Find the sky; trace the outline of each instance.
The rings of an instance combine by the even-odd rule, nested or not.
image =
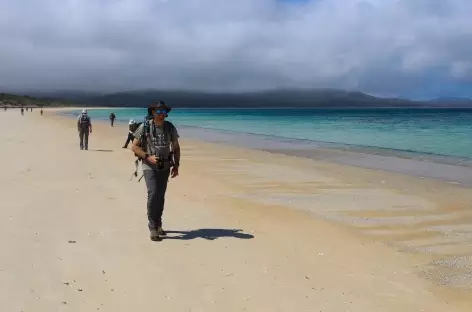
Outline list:
[[[430,98],[441,96],[472,96],[472,0],[107,0],[0,0],[0,88],[15,90],[78,90],[108,92],[136,89],[184,89],[214,91],[240,91],[292,87],[349,89],[385,97]]]

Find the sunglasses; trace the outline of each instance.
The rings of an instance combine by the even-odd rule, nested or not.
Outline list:
[[[155,110],[154,113],[157,114],[162,114],[166,115],[167,113],[167,111],[165,110]]]

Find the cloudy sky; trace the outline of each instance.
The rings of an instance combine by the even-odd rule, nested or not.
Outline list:
[[[95,91],[110,91],[146,88],[177,88],[211,90],[249,90],[279,87],[325,87],[358,90],[381,96],[424,97],[447,96],[472,96],[472,0],[40,0],[0,0],[0,87],[11,89],[75,89]]]

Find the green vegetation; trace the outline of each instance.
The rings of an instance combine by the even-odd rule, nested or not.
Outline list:
[[[70,101],[66,101],[52,98],[44,98],[34,97],[27,95],[18,95],[6,93],[0,93],[0,107],[54,107],[67,106],[74,105]]]
[[[200,108],[233,107],[237,108],[254,107],[260,108],[269,107],[304,108],[339,108],[344,107],[357,108],[376,107],[374,108],[392,107],[472,107],[472,99],[456,99],[444,98],[428,101],[415,101],[397,98],[381,98],[362,93],[331,89],[278,89],[265,91],[233,93],[217,93],[175,90],[147,90],[131,91],[107,94],[95,94],[77,91],[68,91],[48,93],[44,92],[33,94],[37,97],[5,95],[4,98],[13,97],[16,106],[26,105],[49,106],[78,106],[91,107],[95,106],[114,107],[145,107],[156,100],[163,100],[173,107]]]
[[[173,107],[198,108],[233,107],[237,108],[252,107],[262,108],[266,107],[311,108],[350,107],[354,108],[377,107],[467,107],[472,107],[472,100],[466,99],[460,102],[447,100],[429,101],[415,101],[397,98],[380,98],[363,93],[332,89],[278,89],[254,92],[228,93],[217,93],[176,90],[146,90],[130,91],[108,94],[95,94],[75,92],[64,92],[53,95],[59,98],[67,99],[78,104],[89,106],[124,107],[144,107],[157,100],[163,100]]]
[[[183,91],[179,90],[173,91],[166,90],[134,91],[105,94],[58,93],[50,96],[67,99],[78,104],[82,103],[88,106],[144,107],[155,101],[160,99],[174,107],[198,108],[234,107],[299,107],[303,108],[314,107],[405,107],[422,106],[427,103],[416,102],[400,99],[382,99],[358,92],[352,92],[337,90],[327,90],[313,89],[309,90],[299,89],[284,89],[267,91],[236,93],[215,93],[192,91]]]

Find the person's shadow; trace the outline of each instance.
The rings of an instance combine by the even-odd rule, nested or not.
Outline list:
[[[251,239],[255,237],[250,234],[242,233],[242,230],[238,229],[197,229],[199,230],[183,231],[165,231],[169,234],[181,234],[178,236],[163,236],[162,239],[190,240],[200,238],[210,240],[214,240],[218,238],[228,237],[242,239]]]

